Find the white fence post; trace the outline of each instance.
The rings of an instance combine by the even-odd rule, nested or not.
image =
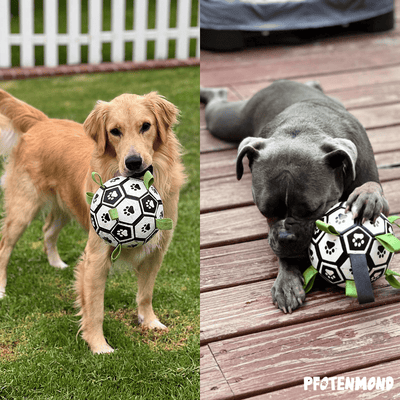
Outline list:
[[[21,65],[27,67],[31,67],[35,65],[34,54],[34,47],[33,43],[34,31],[33,27],[34,11],[34,5],[33,0],[21,0],[19,3],[20,23],[21,41],[20,45]]]
[[[67,65],[77,64],[81,62],[80,50],[82,45],[88,45],[88,62],[92,64],[102,63],[102,49],[103,43],[111,43],[111,62],[121,62],[125,60],[125,42],[133,42],[133,61],[138,62],[147,61],[147,41],[155,41],[155,59],[168,59],[169,40],[176,40],[176,51],[175,58],[182,59],[189,58],[190,38],[197,38],[196,57],[200,55],[199,17],[195,28],[190,26],[192,5],[192,0],[177,0],[177,27],[172,29],[169,25],[171,10],[171,0],[156,0],[156,18],[155,29],[148,29],[149,0],[111,0],[111,31],[103,31],[102,27],[103,15],[103,0],[88,0],[88,33],[82,34],[81,29],[82,13],[80,0],[67,0],[66,16],[67,20],[67,33],[62,34],[58,33],[58,0],[44,0],[44,34],[34,34],[34,0],[19,0],[20,34],[10,33],[10,0],[0,0],[0,67],[11,67],[11,45],[20,46],[20,63],[22,67],[31,67],[35,65],[35,45],[44,46],[44,61],[46,66],[55,67],[59,62],[58,49],[61,44],[67,47]],[[134,25],[133,30],[125,30],[126,9],[127,1],[134,2]]]
[[[57,44],[56,37],[58,33],[58,23],[57,2],[53,0],[45,0],[44,5],[44,14],[45,28],[44,30],[46,39],[45,48],[45,65],[53,67],[58,65],[58,48]]]
[[[187,58],[187,54],[189,53],[189,31],[190,23],[191,1],[190,0],[186,1],[177,1],[178,11],[178,33],[177,42],[176,59],[183,59]]]
[[[156,7],[156,27],[157,37],[155,45],[155,59],[164,59],[168,57],[168,36],[167,31],[169,27],[170,13],[170,0],[157,0]]]
[[[7,40],[10,34],[10,16],[11,18],[10,9],[10,2],[8,1],[3,2],[2,6],[3,10],[0,13],[0,68],[8,67],[11,63],[11,45],[8,40]]]
[[[148,14],[148,1],[134,1],[134,30],[135,34],[134,47],[134,61],[142,62],[146,60],[147,56],[147,44],[145,32],[147,28]]]
[[[112,5],[112,11],[111,15],[112,21],[112,36],[113,36],[111,52],[111,59],[115,62],[120,62],[124,61],[124,53],[125,49],[124,47],[123,32],[125,28],[125,20],[126,0],[113,0]]]
[[[88,61],[92,64],[97,64],[101,62],[101,49],[100,35],[102,24],[102,12],[103,0],[88,0],[89,24],[89,43],[90,41]]]
[[[81,32],[81,13],[80,0],[68,0],[67,3],[67,25],[68,38],[67,51],[67,64],[78,64],[81,60],[80,45],[79,40],[79,36]]]

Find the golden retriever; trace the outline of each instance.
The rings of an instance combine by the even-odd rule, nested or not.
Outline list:
[[[39,211],[45,206],[50,208],[44,227],[44,245],[50,265],[59,268],[66,268],[57,251],[57,238],[64,225],[73,217],[90,233],[82,258],[76,268],[76,304],[80,309],[82,336],[94,353],[106,353],[114,351],[103,336],[104,300],[105,283],[111,264],[110,256],[113,249],[96,234],[90,222],[89,207],[85,200],[85,192],[95,192],[98,188],[91,178],[92,171],[99,172],[104,182],[115,176],[142,176],[146,170],[153,167],[154,185],[163,200],[165,217],[177,221],[179,190],[185,179],[180,145],[172,129],[177,120],[179,110],[163,97],[154,92],[142,96],[131,94],[122,94],[110,102],[98,101],[83,125],[69,120],[50,119],[40,111],[0,89],[0,149],[2,154],[8,156],[2,183],[5,195],[5,214],[0,245],[0,299],[5,295],[7,264],[16,242]],[[119,259],[133,266],[138,278],[138,289],[137,298],[139,323],[148,328],[166,329],[153,312],[152,299],[155,279],[172,237],[172,230],[158,232],[147,244],[131,249],[123,248]]]

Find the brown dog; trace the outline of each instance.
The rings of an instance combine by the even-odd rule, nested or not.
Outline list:
[[[74,121],[51,119],[38,110],[0,90],[0,153],[9,156],[2,182],[5,193],[5,215],[0,246],[0,298],[5,295],[7,265],[12,251],[17,241],[39,210],[46,206],[51,206],[44,228],[44,243],[49,262],[54,267],[65,268],[56,248],[57,238],[63,226],[73,217],[90,233],[82,259],[76,267],[76,281],[77,305],[80,309],[82,335],[94,353],[105,353],[114,351],[103,336],[104,292],[107,275],[111,266],[110,255],[113,249],[96,234],[90,223],[89,207],[85,200],[85,192],[95,192],[98,188],[91,178],[92,171],[99,172],[104,182],[118,175],[139,177],[152,166],[154,173],[154,184],[163,200],[165,218],[171,218],[176,225],[180,186],[185,182],[179,143],[171,128],[177,122],[178,108],[154,91],[144,96],[124,94],[109,102],[99,101],[82,126]],[[138,279],[138,290],[137,297],[139,322],[145,327],[165,329],[153,312],[152,298],[155,279],[172,237],[172,231],[159,231],[148,244],[132,249],[123,249],[120,258],[135,269]]]

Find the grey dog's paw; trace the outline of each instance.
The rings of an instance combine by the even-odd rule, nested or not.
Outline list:
[[[278,276],[271,290],[273,304],[285,313],[290,313],[301,305],[302,305],[306,298],[306,294],[303,288],[304,279],[300,271],[297,269],[284,270],[280,269]]]
[[[201,87],[200,90],[200,102],[206,104],[207,104],[213,100],[217,99],[218,100],[227,100],[228,92],[229,91],[225,88],[205,88]]]
[[[388,215],[389,211],[389,205],[383,194],[383,191],[379,183],[375,182],[368,182],[355,189],[349,197],[346,203],[347,205],[346,212],[351,210],[354,218],[362,217],[364,222],[367,220],[371,220],[375,221],[381,213]]]

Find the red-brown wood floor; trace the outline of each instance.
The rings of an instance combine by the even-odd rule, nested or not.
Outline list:
[[[374,284],[375,302],[362,306],[354,299],[346,297],[341,291],[331,289],[310,292],[304,305],[287,316],[275,308],[271,301],[270,290],[277,273],[277,261],[267,243],[268,232],[267,223],[252,202],[250,173],[248,169],[240,182],[235,177],[235,147],[212,138],[207,130],[202,107],[201,149],[201,399],[274,399],[365,398],[394,399],[400,396],[400,291],[389,286],[383,277]],[[292,47],[276,46],[249,49],[232,53],[214,53],[203,51],[201,55],[201,85],[209,87],[228,87],[230,100],[247,98],[276,79],[284,78],[299,81],[318,80],[327,94],[338,98],[365,126],[373,147],[377,164],[381,166],[400,162],[400,27],[386,33],[357,35],[325,39],[316,43]],[[390,390],[354,391],[342,390],[304,390],[303,382],[305,377],[393,377],[395,386]],[[380,169],[381,182],[393,214],[400,214],[400,168]],[[400,255],[396,255],[390,268],[400,273]]]

